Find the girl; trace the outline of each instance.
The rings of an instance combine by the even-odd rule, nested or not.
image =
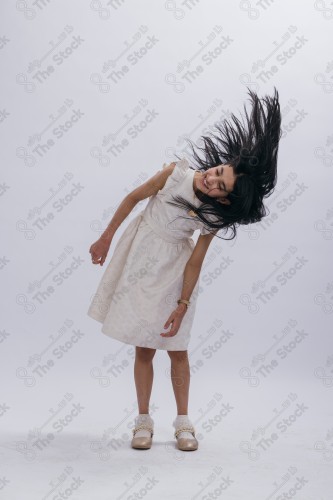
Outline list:
[[[157,349],[166,350],[171,359],[171,376],[177,407],[177,416],[173,422],[178,450],[197,450],[198,444],[193,425],[188,416],[188,404],[190,373],[187,350],[194,318],[201,266],[210,243],[219,230],[231,230],[231,239],[235,238],[237,225],[259,222],[266,214],[262,199],[268,196],[276,186],[278,148],[281,135],[281,118],[278,92],[274,87],[274,97],[265,96],[261,101],[255,93],[248,89],[253,107],[250,118],[245,108],[246,123],[245,127],[232,113],[230,122],[224,119],[223,126],[216,126],[220,136],[204,137],[203,160],[198,156],[191,143],[193,155],[199,166],[194,170],[185,158],[164,167],[146,182],[126,196],[119,206],[106,230],[89,249],[93,264],[104,265],[115,232],[139,201],[149,198],[148,204],[128,225],[115,247],[113,255],[104,273],[88,311],[89,316],[102,323],[102,333],[122,342],[136,346],[134,371],[139,413],[136,418],[131,445],[135,448],[147,449],[151,447],[154,421],[149,414],[149,403],[153,380],[153,358]],[[191,237],[197,228],[201,231],[196,245]]]

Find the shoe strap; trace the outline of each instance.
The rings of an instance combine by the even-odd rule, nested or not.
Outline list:
[[[133,437],[137,431],[142,430],[146,430],[150,431],[150,432],[152,436],[154,435],[153,428],[148,424],[146,424],[142,423],[134,428],[132,432],[133,432]]]
[[[192,433],[195,438],[195,430],[193,426],[187,426],[189,427],[183,426],[185,427],[180,427],[176,430],[174,435],[176,439],[177,437],[178,439],[178,435],[182,432],[188,432]]]

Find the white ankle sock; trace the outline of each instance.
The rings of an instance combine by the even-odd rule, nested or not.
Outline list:
[[[149,414],[139,414],[135,419],[135,426],[139,425],[144,423],[152,426],[152,429],[154,424],[154,423],[152,418],[151,418]],[[151,437],[151,432],[145,429],[143,429],[136,432],[134,437]]]
[[[177,428],[182,427],[192,426],[192,423],[189,418],[188,415],[177,415],[176,419],[174,420],[173,425],[175,427],[175,431]],[[178,438],[188,438],[193,439],[193,434],[187,431],[184,431],[178,434]]]

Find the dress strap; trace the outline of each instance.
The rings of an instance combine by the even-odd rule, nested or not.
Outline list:
[[[164,186],[159,192],[159,193],[163,194],[169,191],[172,187],[181,182],[185,177],[186,173],[189,169],[189,165],[188,161],[184,158],[178,161],[177,160],[175,167],[169,177],[168,177]],[[165,168],[169,165],[165,164],[164,163],[163,168]]]

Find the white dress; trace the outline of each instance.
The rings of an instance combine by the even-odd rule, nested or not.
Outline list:
[[[194,195],[193,184],[195,170],[190,167],[186,159],[178,161],[172,173],[168,178],[163,188],[155,195],[150,197],[147,205],[129,224],[115,246],[112,257],[102,277],[87,313],[92,318],[102,323],[102,333],[124,343],[142,347],[172,351],[187,350],[190,339],[191,329],[195,313],[200,276],[190,297],[191,303],[183,318],[177,334],[172,337],[163,337],[159,334],[170,331],[172,324],[165,330],[164,326],[172,311],[178,307],[177,301],[181,296],[184,268],[195,246],[192,236],[195,230],[200,229],[201,234],[209,233],[198,218],[192,217],[186,209],[170,205],[164,202],[179,194],[198,207],[202,202]],[[176,218],[181,215],[188,219]]]

